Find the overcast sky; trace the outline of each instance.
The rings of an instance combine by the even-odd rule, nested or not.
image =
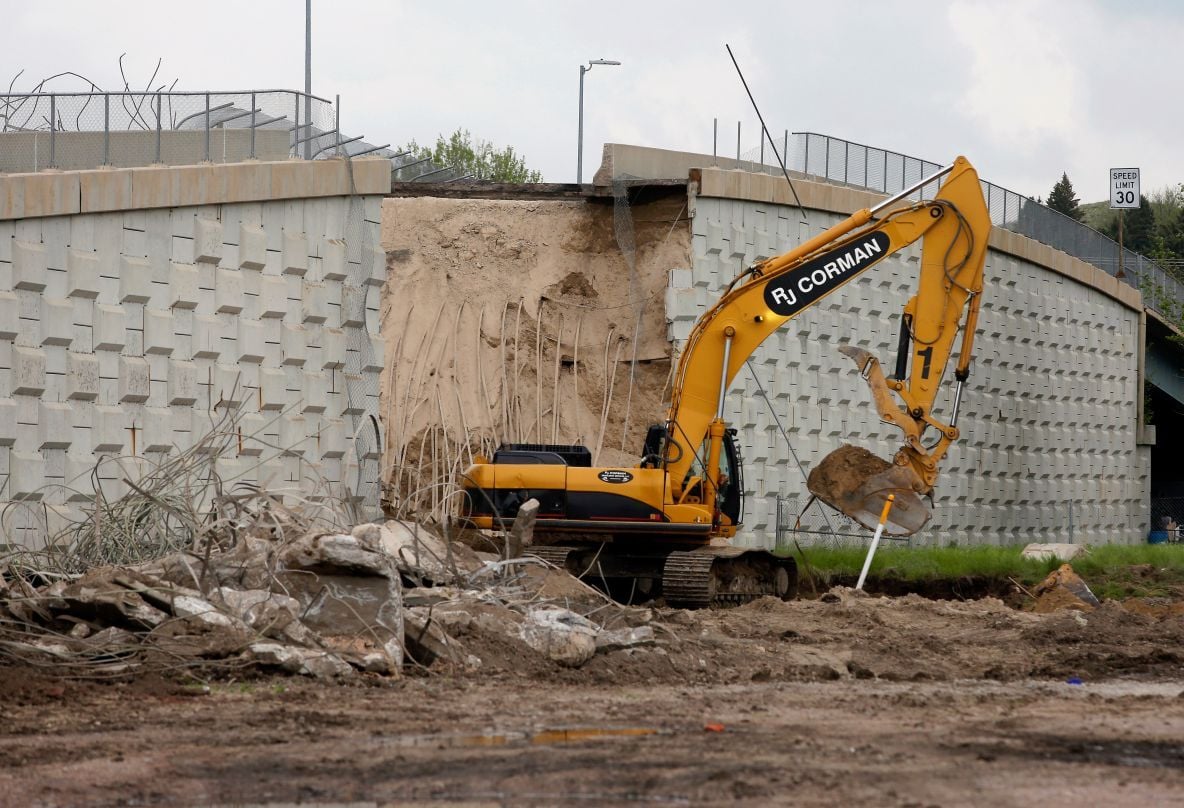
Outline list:
[[[461,126],[498,145],[513,144],[549,182],[575,181],[579,64],[593,58],[619,59],[621,67],[596,67],[585,79],[585,181],[599,164],[602,142],[621,142],[710,153],[713,117],[720,120],[722,153],[735,153],[735,121],[742,123],[744,149],[758,145],[758,124],[723,46],[731,43],[772,131],[816,131],[941,162],[965,153],[985,178],[1023,194],[1044,196],[1066,170],[1084,202],[1106,198],[1109,167],[1141,166],[1144,191],[1184,182],[1184,106],[1179,89],[1184,66],[1184,3],[1129,0],[994,0],[842,2],[684,2],[516,0],[401,2],[390,0],[313,1],[313,91],[342,98],[342,130],[377,143],[428,142]],[[303,88],[304,0],[123,0],[0,1],[7,35],[2,57],[6,81],[23,69],[14,89],[24,90],[51,73],[72,69],[106,88],[121,89],[117,59],[123,52],[131,83],[145,85],[159,57],[164,59],[160,77],[182,89]],[[60,80],[58,90],[78,87]]]

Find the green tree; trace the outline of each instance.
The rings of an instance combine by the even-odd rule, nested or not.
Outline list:
[[[1184,206],[1175,211],[1174,216],[1168,221],[1161,223],[1161,231],[1165,257],[1171,259],[1184,259]]]
[[[1054,185],[1047,199],[1046,206],[1064,214],[1078,221],[1082,220],[1084,216],[1067,173],[1063,173],[1061,180]]]
[[[543,181],[541,172],[527,168],[523,157],[511,146],[500,148],[487,141],[474,139],[468,130],[458,129],[449,137],[439,136],[434,148],[418,145],[414,140],[404,149],[413,153],[415,159],[429,158],[438,168],[453,167],[458,176],[469,175],[478,180],[515,183],[535,183]]]
[[[1140,194],[1140,208],[1123,211],[1123,243],[1125,248],[1143,255],[1152,256],[1163,248],[1157,231],[1154,211],[1148,199]],[[1118,221],[1117,216],[1105,234],[1118,241]]]

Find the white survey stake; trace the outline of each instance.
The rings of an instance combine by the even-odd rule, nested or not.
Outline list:
[[[1136,209],[1140,207],[1140,168],[1111,168],[1110,173],[1110,209]]]

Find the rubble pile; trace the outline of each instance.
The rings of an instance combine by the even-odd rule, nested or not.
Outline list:
[[[265,669],[322,678],[349,678],[361,672],[396,677],[407,667],[474,670],[482,667],[486,653],[511,658],[530,655],[569,667],[581,666],[595,655],[655,641],[649,611],[619,606],[583,583],[532,558],[504,559],[443,539],[416,523],[390,521],[356,526],[348,533],[313,532],[290,540],[260,529],[240,535],[230,547],[177,552],[139,565],[98,566],[79,574],[48,577],[0,567],[0,656],[35,665],[68,666],[81,676],[116,676],[143,670]]]

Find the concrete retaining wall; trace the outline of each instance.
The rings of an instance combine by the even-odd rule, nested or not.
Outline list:
[[[996,543],[1070,540],[1095,543],[1141,541],[1148,526],[1149,448],[1140,444],[1141,386],[1139,357],[1141,304],[1138,293],[1090,266],[1018,235],[996,231],[992,237],[973,373],[965,393],[959,425],[964,435],[950,451],[937,487],[935,518],[914,542]],[[883,263],[775,333],[753,357],[754,368],[770,399],[761,398],[752,376],[742,372],[729,395],[728,417],[741,431],[748,503],[743,542],[767,545],[775,535],[776,497],[785,495],[791,519],[807,503],[804,472],[842,442],[853,442],[889,458],[899,445],[899,431],[878,422],[865,384],[836,346],[846,341],[864,345],[889,366],[895,359],[898,315],[914,290],[919,243]],[[806,206],[809,225],[789,202],[784,179],[704,168],[691,195],[692,249],[690,271],[673,272],[666,300],[671,339],[680,342],[725,283],[753,261],[785,251],[877,199],[871,194],[809,182],[794,183]],[[803,466],[800,471],[771,413],[778,415]],[[812,507],[805,524],[816,529],[825,524]],[[936,414],[941,418],[951,402],[939,400]],[[842,521],[831,516],[832,527],[842,529]]]
[[[389,165],[383,160],[338,161],[261,163],[0,176],[0,475],[1,543],[32,546],[82,512],[95,493],[89,473],[101,457],[127,456],[123,473],[134,477],[204,435],[222,407],[241,408],[243,440],[236,455],[220,461],[218,471],[227,481],[263,481],[309,491],[323,482],[366,507],[378,504],[379,451],[368,416],[377,413],[383,350],[378,335],[378,296],[386,271],[378,233],[382,194],[389,190]],[[99,483],[108,498],[127,490],[118,473]]]

